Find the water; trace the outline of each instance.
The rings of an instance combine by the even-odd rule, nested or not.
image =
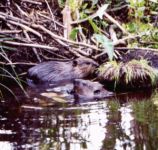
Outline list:
[[[157,150],[158,132],[158,95],[157,91],[150,92],[142,91],[143,92],[131,93],[126,93],[98,101],[85,102],[79,103],[72,103],[67,104],[63,103],[57,103],[49,107],[38,105],[31,105],[30,103],[21,105],[14,105],[6,104],[6,102],[1,101],[0,112],[0,150],[20,150],[24,149],[29,150],[115,150]],[[24,100],[21,96],[21,101]]]

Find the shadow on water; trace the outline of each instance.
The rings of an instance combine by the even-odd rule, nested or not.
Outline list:
[[[0,112],[0,148],[4,150],[19,149],[25,149],[60,150],[110,150],[114,149],[119,150],[124,150],[128,149],[133,150],[140,149],[155,150],[157,149],[158,133],[158,91],[139,91],[141,92],[129,93],[123,93],[98,101],[89,101],[82,103],[72,103],[64,104],[66,103],[55,104],[50,107],[42,107],[40,106],[36,107],[36,103],[32,106],[30,102],[28,107],[23,107],[28,105],[23,104],[23,106],[19,105],[11,105],[5,101],[1,101]],[[22,102],[26,98],[19,97]],[[32,97],[28,101],[28,102],[36,98]]]

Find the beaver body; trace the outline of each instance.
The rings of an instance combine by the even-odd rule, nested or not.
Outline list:
[[[107,90],[103,87],[103,85],[98,82],[93,82],[88,80],[78,79],[74,79],[74,81],[70,83],[60,85],[51,89],[49,89],[49,92],[53,91],[54,92],[60,93],[67,97],[69,98],[67,99],[71,99],[71,96],[73,96],[75,100],[86,100],[99,99],[111,96],[113,95],[113,92],[111,92]]]
[[[36,83],[53,83],[60,82],[64,80],[72,80],[77,78],[77,79],[86,77],[91,74],[95,70],[98,65],[96,62],[91,59],[87,58],[79,58],[65,62],[54,61],[44,62],[37,65],[29,69],[28,72],[29,79],[33,80]]]
[[[103,85],[98,82],[93,82],[88,80],[76,79],[74,81],[74,88],[75,98],[82,100],[97,99],[99,99],[111,96],[113,95],[113,92],[111,92],[107,90],[103,87]]]

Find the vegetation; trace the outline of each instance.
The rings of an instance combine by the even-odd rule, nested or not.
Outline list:
[[[110,60],[113,67],[114,65],[116,75],[112,77],[119,81],[118,75],[120,66],[115,64],[114,60],[119,60],[121,57],[121,52],[127,51],[131,49],[138,50],[136,49],[149,50],[156,52],[158,48],[158,14],[157,16],[158,8],[158,0],[88,0],[90,1],[82,0],[58,0],[54,1],[46,0],[39,0],[33,1],[29,0],[25,1],[19,0],[1,0],[0,5],[0,20],[1,24],[0,37],[0,43],[1,47],[0,52],[0,63],[1,67],[0,76],[3,78],[10,78],[14,79],[24,92],[19,75],[25,75],[28,68],[34,64],[46,60],[54,60],[69,59],[81,56],[89,57],[101,63],[101,64]],[[141,61],[139,65],[145,67],[147,71],[142,76],[148,76],[150,77],[152,85],[155,80],[155,72],[150,73],[151,68],[144,66]],[[126,76],[126,82],[129,82],[132,76],[130,74]],[[0,81],[0,86],[6,87],[9,90],[5,83],[5,82]],[[133,74],[133,78],[138,75]]]
[[[135,88],[154,87],[156,86],[158,79],[158,70],[155,69],[150,66],[149,66],[147,61],[142,59],[143,60],[132,60],[127,63],[108,62],[100,66],[98,70],[98,78],[106,84],[108,82],[113,82],[115,86],[116,89],[118,85],[119,87],[119,88],[128,89]],[[121,84],[122,87],[120,87]]]

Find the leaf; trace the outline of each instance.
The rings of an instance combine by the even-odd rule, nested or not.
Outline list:
[[[101,7],[100,7],[98,11],[96,12],[97,16],[99,16],[101,20],[103,17],[104,13],[107,8],[109,4],[105,4]]]
[[[99,33],[99,29],[97,25],[96,25],[92,19],[89,19],[89,23],[90,23],[95,33]]]
[[[59,7],[62,8],[63,8],[65,4],[64,0],[57,0],[58,2]]]
[[[84,3],[86,4],[83,4],[81,8],[83,9],[81,10],[85,10],[87,8],[88,4],[89,3]]]
[[[92,0],[92,6],[96,5],[98,2],[98,0]]]
[[[69,36],[71,38],[69,39],[75,40],[77,36],[77,34],[79,31],[79,29],[78,28],[74,28],[74,30],[73,28]]]
[[[158,3],[158,0],[148,0],[154,3]]]
[[[114,47],[112,41],[111,41],[105,36],[101,34],[94,34],[94,38],[96,39],[98,43],[102,44],[102,45],[105,49],[107,53],[110,60],[114,59],[113,58],[114,52]]]
[[[137,27],[136,23],[132,22],[128,24],[127,25],[127,30],[132,33],[136,32],[137,28]]]

